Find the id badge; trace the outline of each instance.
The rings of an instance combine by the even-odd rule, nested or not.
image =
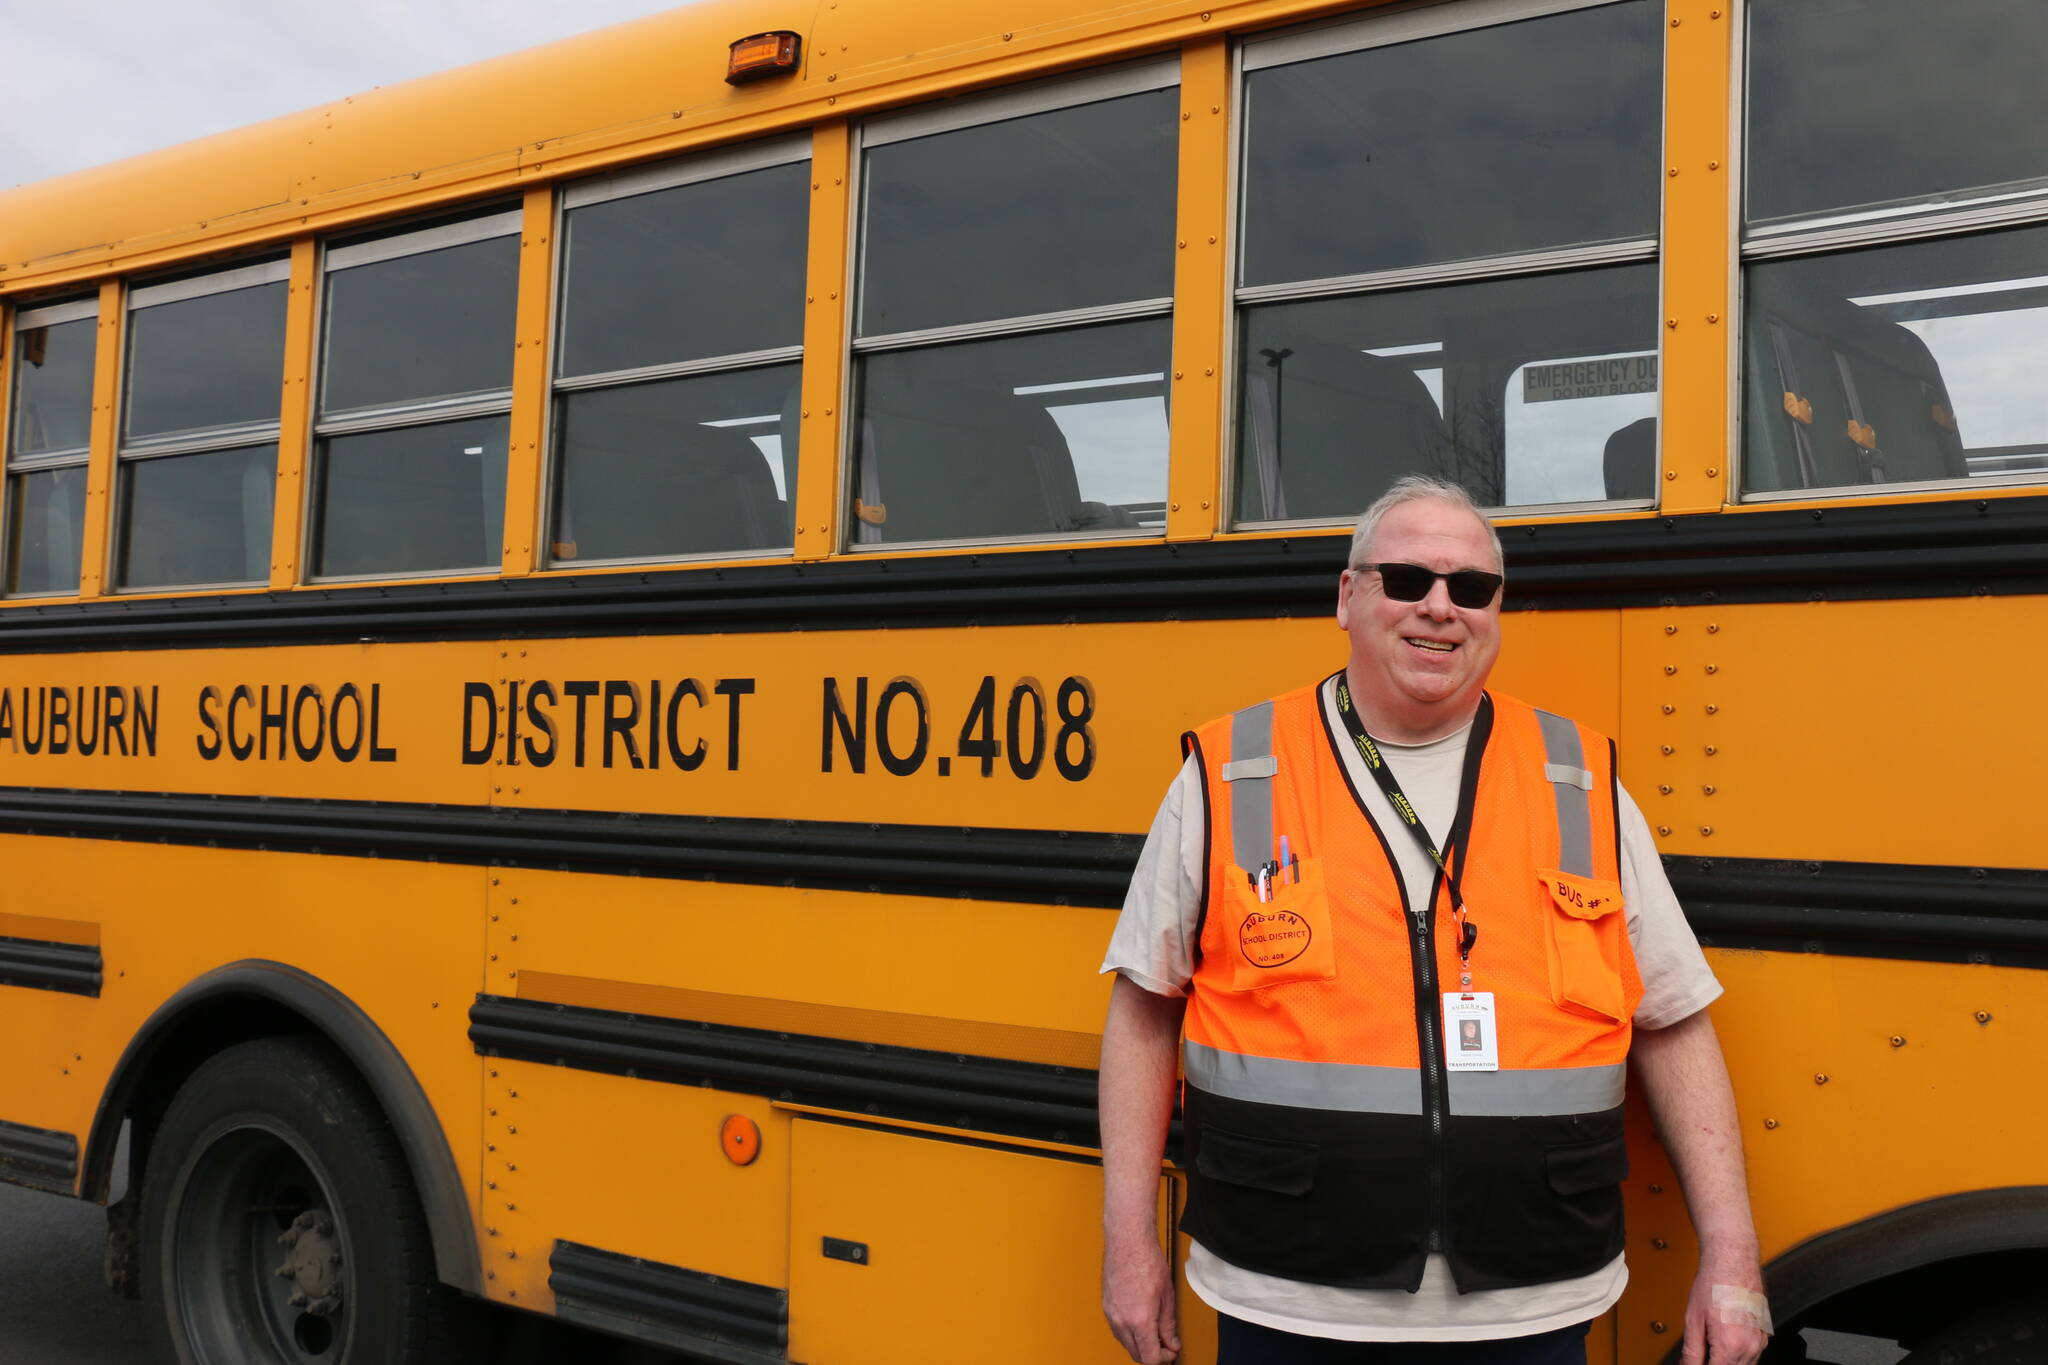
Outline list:
[[[1498,1071],[1497,1026],[1493,995],[1489,992],[1447,992],[1442,996],[1446,1064],[1449,1071]]]

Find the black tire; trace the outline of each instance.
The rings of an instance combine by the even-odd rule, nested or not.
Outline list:
[[[436,1280],[428,1229],[397,1139],[370,1092],[336,1051],[319,1039],[294,1037],[253,1041],[227,1050],[200,1067],[176,1094],[150,1146],[142,1195],[143,1293],[178,1365],[443,1365],[466,1358],[471,1306]]]
[[[1966,1319],[1917,1343],[1899,1365],[2039,1365],[2048,1359],[2048,1306],[2032,1303],[1995,1308]]]

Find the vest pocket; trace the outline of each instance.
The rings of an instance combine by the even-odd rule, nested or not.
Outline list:
[[[1621,1136],[1549,1148],[1545,1152],[1546,1173],[1551,1190],[1562,1197],[1585,1194],[1619,1185],[1626,1178],[1628,1171],[1626,1144]]]
[[[1610,919],[1624,906],[1618,883],[1552,870],[1537,874],[1551,896],[1552,912],[1549,918],[1548,955],[1549,983],[1553,1002],[1565,1009],[1615,1023],[1624,1022],[1627,1016],[1626,991],[1621,970],[1610,943],[1620,922]]]
[[[1270,901],[1260,902],[1255,881],[1242,869],[1232,865],[1224,869],[1223,943],[1218,945],[1231,965],[1228,990],[1247,991],[1300,982],[1331,980],[1337,976],[1334,934],[1320,860],[1303,858],[1297,863],[1298,881],[1275,880],[1269,884]]]
[[[1290,1196],[1304,1195],[1314,1186],[1320,1151],[1315,1145],[1246,1136],[1208,1125],[1202,1129],[1195,1167],[1202,1175],[1228,1184]]]

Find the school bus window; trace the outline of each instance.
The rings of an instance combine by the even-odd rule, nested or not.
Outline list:
[[[809,173],[807,140],[795,138],[660,166],[570,187],[564,195],[564,249],[558,353],[552,556],[554,562],[664,558],[783,549],[792,544]]]
[[[862,234],[856,319],[857,413],[851,523],[855,545],[1156,530],[1163,526],[1178,104],[1173,65],[1151,64],[1077,82],[1013,92],[943,111],[918,111],[869,125],[863,134]]]
[[[1455,478],[1491,507],[1649,499],[1636,465],[1655,461],[1657,279],[1654,260],[1659,207],[1660,9],[1647,0],[1621,0],[1504,24],[1497,5],[1421,11],[1253,42],[1245,52],[1236,514],[1239,524],[1352,517],[1402,473],[1426,472]]]
[[[1901,0],[1846,0],[1821,18],[1808,7],[1758,0],[1748,50],[1743,493],[1758,496],[1886,484],[1958,484],[2048,474],[2048,419],[2035,378],[2048,355],[2048,227],[2026,225],[2048,219],[2048,131],[2018,103],[2032,84],[2028,53],[2048,37],[2048,11],[1990,0],[1970,0],[1933,10]],[[1968,58],[1971,80],[1931,82],[1921,76],[1941,61]]]
[[[126,394],[123,406],[116,582],[128,588],[232,584],[262,580],[267,568],[272,526],[288,262],[277,260],[140,286],[130,290]]]
[[[500,561],[519,239],[519,213],[501,209],[426,228],[409,229],[332,245],[327,249],[320,398],[317,417],[313,573],[329,577],[491,570]]]
[[[1991,234],[1760,263],[1749,272],[1749,373],[1745,489],[1757,492],[1891,482],[1934,481],[2048,473],[2048,406],[2041,398],[2039,376],[2048,366],[2048,228],[2022,228]]]
[[[1837,0],[1821,6],[1797,0],[1752,0],[1747,21],[1749,52],[1747,215],[1752,224],[1847,214],[1860,209],[1891,218],[1905,205],[2019,200],[2048,193],[2048,123],[2039,116],[2040,55],[2048,46],[2048,10],[2032,0],[1948,0],[1937,7],[1906,0]]]
[[[96,345],[98,305],[92,298],[46,304],[18,311],[12,339],[14,380],[7,448],[6,591],[11,594],[75,592],[79,582]]]

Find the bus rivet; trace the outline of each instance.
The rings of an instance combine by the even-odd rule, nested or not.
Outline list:
[[[1816,1085],[1824,1085],[1828,1083],[1830,1079],[1829,1075],[1825,1073],[1817,1073],[1814,1079]]]
[[[1711,785],[1703,785],[1702,790],[1704,795],[1711,796],[1716,794],[1717,790],[1715,786]]]
[[[1672,746],[1668,745],[1664,745],[1660,747],[1660,752],[1666,756],[1670,756],[1675,752]]]
[[[1675,481],[1678,476],[1675,470],[1667,470],[1664,476],[1667,481]]]
[[[1659,1238],[1655,1238],[1651,1240],[1653,1248],[1660,1251],[1668,1249],[1669,1244],[1665,1239]]]
[[[1670,635],[1675,634],[1678,626],[1666,624],[1663,628],[1665,634]]]
[[[1658,789],[1661,795],[1671,795],[1674,789],[1670,785],[1660,784]]]
[[[1668,329],[1675,329],[1678,325],[1677,319],[1673,318],[1668,318],[1666,324]]]
[[[1668,177],[1676,178],[1679,174],[1679,168],[1675,167],[1668,168]]]
[[[1718,160],[1710,160],[1708,164],[1708,168],[1710,171],[1719,169],[1719,164]]]
[[[1993,1016],[1989,1012],[1980,1010],[1974,1013],[1974,1017],[1980,1025],[1987,1025],[1991,1021]]]
[[[1719,709],[1717,705],[1708,704],[1705,709],[1706,714],[1711,715],[1717,714]]]
[[[1711,478],[1718,477],[1718,469],[1715,467],[1708,467],[1705,471],[1706,477]]]
[[[1661,1194],[1664,1188],[1659,1184],[1653,1184],[1648,1185],[1648,1192],[1653,1195]]]
[[[1669,22],[1671,27],[1675,28],[1681,25],[1681,19],[1677,17],[1673,17]]]
[[[1710,634],[1718,633],[1719,627],[1717,623],[1710,623],[1707,627],[1707,632]]]
[[[1183,121],[1187,121],[1191,119],[1191,113],[1187,111],[1183,111],[1182,116],[1181,115]]]
[[[1667,1327],[1665,1323],[1661,1321],[1653,1321],[1651,1324],[1652,1331],[1658,1334],[1662,1334],[1667,1331]]]
[[[1180,504],[1176,503],[1170,504],[1170,510],[1177,512],[1180,510]]]
[[[1209,500],[1203,500],[1200,507],[1204,510],[1208,510],[1210,508],[1211,504]]]
[[[1658,826],[1658,834],[1662,837],[1669,837],[1672,833],[1671,827],[1666,826]]]
[[[1711,837],[1714,833],[1714,828],[1710,826],[1700,826],[1700,832],[1703,837]]]
[[[1181,380],[1183,377],[1183,372],[1175,370],[1174,375],[1175,380]]]
[[[1662,714],[1670,715],[1675,713],[1675,706],[1668,704],[1662,706]]]
[[[1779,1126],[1779,1122],[1774,1118],[1766,1118],[1763,1123],[1767,1130],[1774,1130]]]
[[[1213,377],[1214,373],[1214,367],[1205,367],[1204,375]]]
[[[1718,666],[1709,664],[1705,666],[1705,671],[1710,675],[1718,673]]]
[[[1704,746],[1704,752],[1707,757],[1715,756],[1717,752],[1717,747],[1712,745]]]
[[[1183,239],[1177,240],[1177,247],[1180,249],[1184,249],[1186,245],[1186,241]]]
[[[1897,1035],[1893,1035],[1890,1039],[1890,1045],[1894,1048],[1900,1048],[1905,1045],[1907,1040],[1903,1036]]]
[[[1710,324],[1714,324],[1718,323],[1718,313],[1711,313],[1706,316],[1706,321]]]
[[[1665,665],[1663,671],[1667,676],[1674,675],[1677,671],[1676,666],[1670,665]]]

